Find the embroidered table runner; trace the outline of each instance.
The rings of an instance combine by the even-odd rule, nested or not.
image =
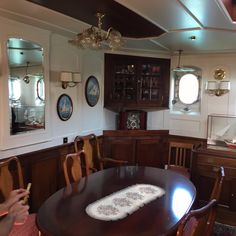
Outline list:
[[[95,202],[88,205],[86,209],[87,214],[93,218],[106,221],[112,221],[124,218],[129,214],[131,214],[135,211],[142,207],[146,204],[165,194],[165,191],[161,188],[153,185],[147,184],[137,184],[128,187],[112,194],[105,197]]]

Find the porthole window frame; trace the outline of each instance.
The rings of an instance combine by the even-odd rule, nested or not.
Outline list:
[[[173,97],[171,101],[173,107],[176,103],[177,103],[181,104],[183,107],[182,109],[178,109],[187,112],[191,110],[191,107],[200,102],[201,98],[201,87],[202,75],[202,71],[200,68],[192,66],[188,66],[188,68],[191,68],[195,70],[193,71],[186,71],[182,72],[178,71],[179,72],[173,72]],[[181,78],[187,74],[193,74],[198,80],[199,86],[198,90],[198,94],[197,98],[193,103],[189,104],[184,103],[180,100],[179,95],[179,86]]]

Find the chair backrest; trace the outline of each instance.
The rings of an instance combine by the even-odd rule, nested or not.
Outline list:
[[[90,172],[94,172],[103,169],[103,166],[101,161],[101,157],[100,150],[99,141],[96,135],[94,134],[88,134],[90,135],[82,136],[77,136],[74,141],[74,144],[75,152],[77,152],[81,149],[83,149],[85,154],[86,154],[86,163],[89,168]],[[79,147],[79,145],[81,142],[83,146]]]
[[[208,236],[212,235],[212,229],[211,225],[213,225],[215,219],[210,216],[215,213],[217,203],[216,199],[212,199],[208,204],[201,208],[200,209],[192,210],[185,216],[179,225],[178,228],[176,236]]]
[[[8,159],[1,162],[0,163],[0,191],[1,197],[0,195],[1,200],[3,200],[7,198],[12,190],[15,189],[20,188],[24,188],[23,177],[22,170],[19,159],[16,157],[12,157]]]
[[[222,188],[223,182],[225,176],[224,167],[221,166],[217,172],[217,175],[214,185],[211,195],[210,200],[212,199],[216,199],[218,202],[219,200]]]
[[[182,166],[187,168],[191,168],[192,150],[194,146],[195,145],[191,143],[187,143],[177,142],[171,141],[169,144],[169,150],[168,161],[168,165],[173,165]]]
[[[82,152],[85,156],[84,150],[80,150],[82,151],[78,151],[77,153],[67,154],[65,159],[63,163],[63,168],[66,185],[70,185],[73,182],[78,182],[82,177],[81,159],[81,156]],[[88,170],[86,167],[86,172],[87,174]]]

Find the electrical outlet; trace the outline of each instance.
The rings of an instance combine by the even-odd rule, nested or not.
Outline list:
[[[63,143],[68,143],[68,138],[66,137],[63,138]]]

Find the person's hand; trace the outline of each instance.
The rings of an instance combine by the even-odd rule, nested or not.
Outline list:
[[[17,225],[24,224],[24,223],[26,220],[29,214],[28,209],[29,211],[29,207],[28,205],[24,205],[23,206],[22,201],[19,201],[17,202],[11,206],[8,212],[8,215],[13,217],[14,219],[14,224]]]
[[[25,197],[25,196],[28,197],[29,193],[29,192],[24,189],[20,188],[22,189],[19,189],[11,191],[10,195],[9,196],[6,200],[6,201],[1,204],[0,205],[0,216],[8,213],[9,210],[11,206],[13,206],[16,202],[21,201],[19,200]]]

